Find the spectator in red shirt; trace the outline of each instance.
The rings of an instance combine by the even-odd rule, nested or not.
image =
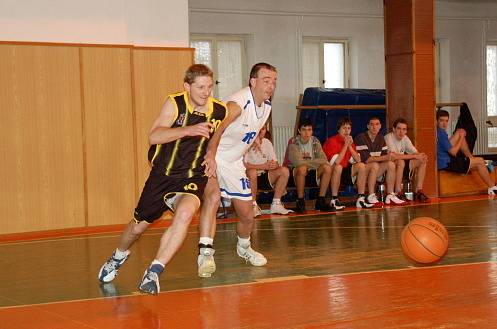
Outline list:
[[[369,208],[374,205],[365,201],[366,170],[366,166],[361,160],[359,153],[357,151],[351,135],[352,121],[348,118],[343,118],[338,121],[337,126],[338,134],[331,137],[324,143],[323,148],[328,160],[332,166],[332,176],[331,181],[332,195],[331,206],[338,210],[345,208],[340,202],[338,198],[338,192],[342,178],[347,181],[347,177],[350,177],[353,182],[355,177],[357,181],[358,195],[356,203],[356,207],[361,208]]]

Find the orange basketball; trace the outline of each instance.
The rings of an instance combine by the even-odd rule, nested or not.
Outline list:
[[[436,262],[444,256],[448,248],[448,233],[445,227],[438,221],[429,217],[419,217],[409,222],[402,231],[401,238],[401,246],[405,255],[416,262],[424,264],[428,264]]]

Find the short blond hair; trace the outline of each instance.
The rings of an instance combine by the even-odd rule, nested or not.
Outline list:
[[[190,84],[194,83],[196,78],[198,77],[207,76],[213,78],[213,71],[207,66],[203,64],[194,64],[189,67],[185,73],[184,80],[184,82]]]

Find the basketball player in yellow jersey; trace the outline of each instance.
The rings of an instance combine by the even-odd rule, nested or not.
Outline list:
[[[213,86],[213,73],[207,66],[198,64],[189,67],[184,78],[185,92],[169,95],[159,115],[153,124],[149,134],[150,149],[149,156],[152,166],[150,174],[146,182],[132,220],[122,234],[118,247],[100,270],[98,277],[101,282],[106,283],[112,281],[130,253],[129,248],[153,222],[161,217],[163,212],[169,208],[174,212],[171,225],[163,234],[156,256],[144,274],[138,289],[144,292],[154,294],[160,293],[159,276],[183,243],[187,233],[187,229],[193,216],[199,208],[207,180],[205,173],[206,168],[202,164],[209,139],[227,115],[226,105],[210,97]]]

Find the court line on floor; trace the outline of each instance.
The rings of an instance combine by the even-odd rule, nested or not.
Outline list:
[[[390,272],[410,271],[423,270],[428,270],[436,268],[458,267],[467,266],[473,266],[489,264],[493,264],[495,262],[489,261],[484,262],[465,263],[457,264],[435,265],[418,267],[414,266],[411,266],[404,268],[368,271],[352,272],[336,274],[317,275],[315,276],[300,275],[269,278],[271,280],[259,279],[249,282],[245,282],[211,286],[169,290],[160,292],[158,295],[170,294],[187,291],[209,290],[227,287],[235,287],[249,285],[269,284],[279,282],[297,280],[302,280],[326,278],[331,278],[346,277],[367,274],[372,274]],[[130,294],[126,294],[110,297],[100,297],[51,302],[30,304],[19,305],[0,307],[0,311],[5,309],[22,308],[26,308],[47,305],[52,305],[90,301],[121,298],[130,297],[151,297],[151,295],[136,291]],[[281,281],[277,279],[281,277]]]

